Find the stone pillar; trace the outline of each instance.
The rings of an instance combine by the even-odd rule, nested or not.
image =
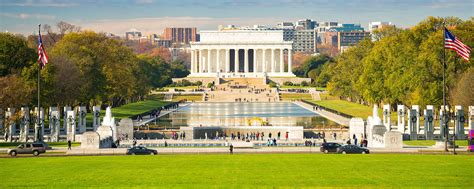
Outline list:
[[[474,130],[474,106],[469,106],[469,128],[470,130]]]
[[[57,142],[59,141],[60,131],[60,115],[58,107],[50,107],[49,115],[49,119],[50,137],[50,142]]]
[[[19,138],[21,142],[27,142],[28,140],[29,131],[30,119],[30,112],[28,107],[22,107],[21,110],[20,131],[20,138]]]
[[[425,138],[428,140],[434,139],[433,135],[434,133],[434,129],[433,120],[434,107],[431,105],[427,105],[427,107],[424,111],[424,128]]]
[[[67,123],[66,131],[67,135],[67,140],[71,140],[73,143],[75,140],[76,131],[76,127],[75,112],[73,111],[67,111],[66,116],[67,114],[67,118],[65,122]]]
[[[13,136],[16,132],[16,124],[14,119],[15,113],[15,108],[7,108],[7,110],[5,113],[5,127],[7,127],[7,129],[5,132],[5,133],[4,137],[7,142],[12,142],[13,140]]]
[[[274,73],[275,71],[275,49],[271,49],[271,72]]]
[[[82,133],[86,132],[86,119],[87,111],[85,106],[81,106],[77,108],[78,121],[78,125],[77,123],[78,130],[78,134],[82,134]]]
[[[257,64],[256,60],[258,59],[256,59],[257,53],[257,49],[253,49],[253,73],[256,73],[257,71]]]
[[[464,129],[464,124],[466,120],[465,119],[464,111],[462,108],[462,106],[457,106],[459,105],[455,106],[455,129],[456,139],[459,139],[464,140],[466,137]]]
[[[194,66],[195,68],[194,64],[195,58],[194,59],[195,54],[193,49],[191,49],[191,62],[190,60],[191,64],[191,73],[192,75],[195,71],[194,68],[195,70]]]
[[[225,69],[226,73],[229,73],[230,71],[230,49],[226,49],[226,57],[225,55],[226,59],[225,64]]]
[[[207,72],[210,73],[211,73],[211,67],[212,69],[211,64],[211,57],[212,49],[208,49],[207,54]]]
[[[249,59],[248,54],[249,49],[244,49],[244,73],[248,73],[249,71],[249,64],[248,57]]]
[[[3,126],[4,121],[5,115],[4,116],[5,113],[3,109],[4,108],[0,108],[0,129],[3,129],[4,128],[4,124]]]
[[[398,122],[397,123],[397,130],[403,134],[405,131],[405,106],[403,105],[397,105]]]
[[[290,73],[292,73],[292,54],[291,49],[288,49],[288,73],[292,74]]]
[[[262,49],[262,61],[261,65],[262,64],[261,66],[262,70],[260,71],[265,72],[267,71],[266,68],[266,49]]]
[[[203,73],[204,71],[203,66],[204,68],[204,63],[203,65],[204,60],[204,56],[202,56],[203,54],[203,50],[201,49],[199,49],[199,66],[198,70],[199,68],[199,73]]]
[[[67,112],[72,110],[70,106],[67,106],[63,107],[63,116],[64,114],[63,119],[63,128],[65,133],[67,133],[67,117],[68,119],[67,115]]]
[[[391,104],[385,104],[387,105],[383,105],[383,123],[387,130],[387,131],[391,131],[390,114],[391,114],[390,105]]]
[[[449,120],[449,118],[445,117],[445,112],[449,112],[449,106],[445,106],[444,110],[442,105],[439,112],[439,119],[440,135],[440,139],[444,140],[447,133],[448,137],[449,135],[449,126],[447,130],[445,127],[444,122],[448,122]],[[446,119],[448,120],[445,120]]]
[[[417,105],[412,105],[412,107],[409,113],[409,120],[408,125],[410,137],[410,140],[417,140],[417,135],[419,132],[419,106]]]
[[[280,65],[279,70],[280,68],[279,72],[282,73],[284,72],[284,49],[280,49]]]
[[[235,49],[234,53],[235,55],[234,60],[235,58],[234,67],[234,72],[237,73],[238,73],[239,69],[239,57],[238,53],[239,49]]]
[[[93,106],[93,124],[92,122],[93,127],[93,131],[96,131],[97,129],[100,125],[100,106]]]
[[[35,107],[35,111],[34,111],[36,116],[35,127],[35,141],[43,141],[44,131],[44,109],[42,108]],[[37,117],[38,113],[39,110],[40,114],[39,119],[38,116]]]
[[[220,68],[221,70],[220,66],[221,62],[220,61],[220,49],[217,49],[216,56],[217,56],[216,61],[217,62],[216,65],[216,72],[220,73],[221,72]]]

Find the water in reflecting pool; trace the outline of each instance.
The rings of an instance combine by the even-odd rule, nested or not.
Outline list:
[[[276,102],[274,103],[194,103],[177,111],[162,117],[158,121],[156,125],[176,128],[188,126],[242,126],[257,125],[286,126],[302,126],[307,129],[325,126],[337,126],[338,124],[290,102]]]

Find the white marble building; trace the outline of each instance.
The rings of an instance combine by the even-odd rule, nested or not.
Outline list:
[[[187,77],[214,77],[221,78],[244,77],[294,77],[291,68],[292,63],[291,60],[292,41],[283,41],[283,31],[274,31],[268,30],[260,31],[238,30],[227,30],[222,31],[201,31],[200,36],[200,42],[195,42],[191,43],[191,74]]]

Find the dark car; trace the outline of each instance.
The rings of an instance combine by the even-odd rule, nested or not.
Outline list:
[[[352,154],[356,153],[367,154],[369,153],[369,150],[367,148],[363,148],[356,145],[345,145],[338,148],[337,149],[337,153],[347,154],[354,153]]]
[[[21,144],[17,147],[12,149],[9,149],[7,153],[12,156],[12,157],[17,155],[18,154],[33,154],[34,156],[38,156],[39,154],[47,152],[46,151],[46,146],[42,143],[24,143],[26,144]]]
[[[327,143],[325,143],[321,144],[320,149],[321,152],[326,153],[333,152],[337,152],[337,148],[341,147],[342,145],[337,143],[331,142]]]
[[[135,146],[137,147],[133,147],[128,149],[126,154],[129,155],[156,155],[158,153],[157,150],[151,149],[145,148],[147,147],[139,146]]]

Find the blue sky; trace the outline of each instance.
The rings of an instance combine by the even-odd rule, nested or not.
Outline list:
[[[359,23],[366,28],[369,21],[389,21],[400,27],[409,27],[430,16],[455,16],[466,20],[474,16],[474,0],[0,0],[1,4],[0,13],[0,31],[7,31],[15,33],[30,34],[34,32],[38,23],[53,25],[61,20],[78,25],[85,29],[107,32],[123,35],[125,31],[135,28],[145,33],[161,33],[164,27],[196,27],[200,30],[215,30],[219,24],[251,25],[258,24],[274,25],[278,22],[285,21],[295,21],[299,19],[309,18],[318,21],[338,21],[342,23]]]

